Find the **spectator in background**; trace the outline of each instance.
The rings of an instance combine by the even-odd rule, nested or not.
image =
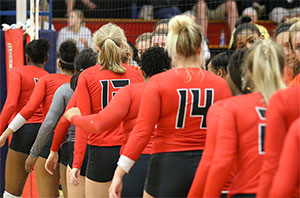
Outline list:
[[[141,56],[144,52],[145,51],[150,47],[151,43],[151,41],[152,33],[148,32],[146,32],[142,34],[136,39],[136,47],[138,51],[138,56],[139,60],[141,60]]]
[[[179,4],[180,3],[179,0],[150,0],[150,3],[153,7],[154,5],[154,18],[163,19],[167,19],[172,18],[172,17],[180,14],[181,12],[179,8],[177,7]]]
[[[236,2],[233,0],[198,0],[198,2],[196,6],[196,10],[197,22],[201,25],[203,34],[206,39],[207,35],[208,20],[223,20],[227,19],[228,27],[229,25],[229,30],[232,32],[235,26],[235,24],[238,18],[238,12]]]
[[[289,18],[293,17],[298,16],[300,15],[300,1],[298,0],[279,0],[281,1],[275,0],[277,1],[271,0],[270,1],[266,1],[266,5],[267,7],[270,11],[269,15],[269,19],[278,23],[279,23],[285,20],[285,18]]]
[[[59,31],[57,45],[57,49],[58,49],[61,43],[69,39],[74,40],[79,50],[80,51],[86,48],[93,47],[92,44],[92,34],[90,30],[86,27],[84,25],[84,17],[82,11],[78,10],[72,10],[68,18],[68,26],[63,28]]]
[[[67,16],[69,16],[75,5],[76,1],[77,0],[65,0],[67,7]],[[88,0],[81,0],[84,5],[88,8],[91,9],[95,9],[96,7],[96,6],[92,1]]]

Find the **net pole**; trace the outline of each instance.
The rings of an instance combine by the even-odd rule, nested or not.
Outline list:
[[[30,20],[31,24],[29,24],[33,27],[31,28],[34,28],[34,0],[30,0]],[[30,38],[31,42],[33,39],[31,36]]]
[[[35,39],[39,39],[39,0],[36,0],[35,5]]]

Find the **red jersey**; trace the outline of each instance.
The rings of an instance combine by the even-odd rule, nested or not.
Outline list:
[[[137,83],[126,86],[118,91],[109,104],[102,110],[97,114],[90,115],[86,116],[72,116],[71,122],[74,126],[78,127],[85,131],[93,133],[100,133],[107,130],[118,127],[121,122],[121,130],[124,136],[123,139],[122,148],[126,143],[128,139],[129,135],[133,128],[135,124],[136,117],[137,117],[141,99],[146,83],[142,81],[141,83]],[[144,148],[143,154],[151,154],[151,140],[145,149]]]
[[[299,150],[300,146],[300,118],[298,118],[291,126],[288,131],[287,137],[285,139],[284,145],[280,159],[278,169],[276,172],[270,192],[268,197],[292,197],[295,189],[298,189],[298,194],[294,197],[300,197],[300,184],[299,180],[300,176],[299,172],[300,170],[300,154]]]
[[[257,192],[261,166],[264,155],[264,149],[263,142],[266,123],[265,114],[266,106],[263,101],[263,97],[258,93],[249,94],[238,96],[228,99],[224,105],[218,130],[216,148],[212,164],[210,168],[206,182],[204,193],[204,197],[216,197],[220,196],[221,191],[225,183],[228,179],[229,175],[232,170],[232,166],[236,159],[237,168],[229,192],[229,196],[240,193],[253,194]]]
[[[300,72],[292,81],[292,83],[291,81],[289,85],[291,86],[295,86],[300,84]]]
[[[55,152],[59,152],[58,151],[66,135],[71,124],[64,116],[61,116],[61,117],[54,131],[54,135],[51,147],[51,151]],[[69,110],[71,107],[75,107],[76,105],[76,96],[75,92],[70,99],[65,109],[65,112]]]
[[[86,115],[95,114],[106,107],[108,103],[112,98],[115,93],[121,88],[127,85],[132,83],[143,82],[144,80],[142,76],[138,71],[127,65],[122,65],[126,68],[126,72],[123,74],[117,74],[110,71],[106,69],[102,70],[100,65],[96,65],[85,70],[80,74],[77,87],[75,91],[77,95],[77,107],[81,110],[82,115]],[[118,126],[115,128],[111,128],[108,130],[98,134],[87,133],[79,128],[76,128],[75,139],[74,153],[74,157],[73,166],[76,168],[80,168],[85,152],[86,142],[86,138],[89,145],[100,146],[112,146],[121,145],[123,136]]]
[[[123,155],[135,161],[143,150],[147,144],[155,126],[157,123],[157,129],[154,135],[152,146],[152,153],[170,152],[196,150],[203,150],[206,136],[206,114],[209,108],[214,102],[231,96],[230,92],[225,81],[217,76],[199,68],[175,68],[156,75],[148,81],[143,95],[137,120],[133,131],[129,138],[124,150]]]
[[[288,88],[277,92],[271,97],[268,107],[268,111],[266,112],[267,122],[268,127],[266,129],[265,145],[266,155],[265,155],[262,168],[257,196],[263,198],[267,197],[269,190],[272,184],[273,177],[275,173],[277,168],[280,155],[285,137],[289,127],[294,120],[300,116],[300,85],[296,85],[298,86]]]
[[[59,88],[62,84],[70,82],[70,76],[67,76],[63,74],[47,74],[40,78],[36,85],[28,102],[17,115],[11,123],[10,122],[9,128],[15,131],[25,123],[25,121],[29,119],[42,104],[42,112],[44,117],[46,116],[51,104],[53,96],[57,88]]]
[[[219,120],[221,119],[223,106],[226,101],[227,100],[222,100],[217,102],[209,108],[207,115],[207,135],[204,152],[203,153],[198,167],[191,187],[188,196],[190,198],[195,198],[202,197],[203,195],[206,180],[209,170],[210,166],[211,166],[215,150],[216,144],[217,130],[218,132]],[[229,189],[229,185],[228,185],[222,190],[227,190]]]
[[[26,105],[32,93],[37,82],[40,78],[49,73],[42,68],[35,66],[31,66],[27,66],[19,67],[15,67],[10,70],[9,73],[7,87],[7,97],[0,116],[0,136],[9,122],[25,105]],[[43,120],[42,111],[39,106],[37,110],[27,122],[28,123],[41,123]]]

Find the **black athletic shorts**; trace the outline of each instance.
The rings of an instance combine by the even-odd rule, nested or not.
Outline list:
[[[80,175],[82,176],[86,176],[86,169],[88,158],[89,148],[87,145],[84,158],[81,166]],[[74,146],[74,142],[70,143],[72,144],[72,148],[71,157],[68,164],[72,170],[73,159],[74,155],[73,156]]]
[[[47,159],[50,153],[50,151],[51,147],[54,134],[55,133],[52,133],[51,138],[43,148],[40,154],[39,153],[39,157],[43,157],[43,158]]]
[[[60,160],[59,162],[65,166],[67,166],[70,162],[73,154],[74,148],[74,143],[70,142],[68,142],[64,144],[63,145],[60,150]]]
[[[143,197],[144,186],[147,173],[149,158],[150,160],[151,155],[147,154],[141,154],[130,171],[128,175],[127,173],[123,178],[123,186],[122,190],[121,195],[122,198],[129,197]]]
[[[120,150],[121,146],[103,147],[88,145],[89,149],[89,155],[87,165],[86,176],[87,178],[96,182],[107,182],[112,180],[114,174],[115,168],[116,170],[118,160],[120,156]]]
[[[231,197],[233,198],[254,198],[257,196],[254,194],[236,194]]]
[[[171,152],[153,154],[150,158],[147,176],[146,180],[145,187],[146,192],[152,196],[157,197],[187,197],[190,188],[197,168],[199,163],[202,156],[202,151],[197,151]]]
[[[10,149],[27,154],[31,153],[30,152],[30,150],[35,140],[38,133],[39,129],[41,125],[40,123],[28,123],[30,124],[25,124],[18,130],[14,133],[13,134],[12,140],[10,144]]]

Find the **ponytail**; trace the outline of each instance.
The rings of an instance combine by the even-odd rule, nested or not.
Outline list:
[[[119,27],[110,23],[109,23],[105,25],[104,25],[98,30],[96,32],[93,37],[93,41],[96,46],[100,49],[99,56],[99,62],[102,66],[102,69],[107,69],[113,72],[118,74],[122,74],[125,73],[126,69],[122,66],[121,59],[121,51],[120,47],[123,46],[123,42],[126,42],[126,38],[122,29]]]
[[[249,49],[245,67],[244,76],[243,88],[245,89],[249,84],[252,90],[257,91],[261,93],[265,101],[268,105],[269,100],[273,93],[280,89],[282,89],[286,87],[282,79],[282,73],[285,63],[285,56],[282,47],[273,41],[269,40],[263,40],[255,44]],[[252,79],[250,81],[249,75],[249,71],[252,75]]]

